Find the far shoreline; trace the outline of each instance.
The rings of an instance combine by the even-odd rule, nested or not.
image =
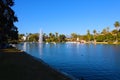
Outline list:
[[[64,42],[44,42],[42,43],[48,44],[49,43],[53,44],[62,43],[71,43],[84,44],[100,44],[113,45],[120,45],[120,42],[82,42],[84,43],[77,41],[68,41]],[[27,42],[30,43],[40,43],[38,42]],[[17,44],[22,43],[26,43],[24,42],[20,42]],[[42,44],[41,42],[40,44]]]

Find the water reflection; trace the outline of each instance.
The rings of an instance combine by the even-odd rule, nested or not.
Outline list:
[[[40,59],[42,56],[43,52],[42,51],[43,47],[43,43],[38,43],[39,49],[39,53]]]
[[[26,51],[26,47],[27,43],[25,43],[27,42],[23,43],[23,51]]]

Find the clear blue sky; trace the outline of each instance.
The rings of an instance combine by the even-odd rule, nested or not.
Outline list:
[[[115,21],[120,21],[120,0],[15,0],[15,4],[13,8],[16,13],[17,18],[18,16],[19,22],[18,22],[14,24],[18,27],[19,33],[36,33],[40,31],[41,28],[43,31],[43,32],[47,33],[47,34],[51,32],[54,33],[56,32],[66,34],[70,34],[74,32],[78,34],[86,34],[86,31],[89,29],[92,34],[94,29],[95,29],[98,31],[102,31],[103,28],[110,27],[110,30],[114,29],[114,25],[113,25]]]

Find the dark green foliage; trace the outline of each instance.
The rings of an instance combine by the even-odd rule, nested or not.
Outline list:
[[[66,40],[65,41],[66,36],[64,34],[60,34],[62,35],[59,35],[59,42],[65,42]]]
[[[66,40],[66,36],[63,34],[58,35],[58,32],[56,35],[52,33],[49,33],[49,35],[46,35],[44,32],[43,37],[43,42],[65,42]],[[28,36],[26,36],[26,40],[25,41],[33,42],[38,42],[39,40],[39,34],[37,33],[33,34],[29,33],[31,34],[28,34]],[[25,36],[24,34],[19,34],[19,41],[24,41],[23,39],[23,36]]]
[[[106,41],[113,41],[114,40],[114,36],[110,33],[107,33],[105,36]]]
[[[105,36],[104,35],[101,35],[97,36],[97,40],[96,38],[97,42],[103,42],[105,40]]]
[[[115,42],[111,41],[108,41],[108,44],[113,44]]]
[[[87,41],[90,41],[91,37],[90,31],[88,29],[87,31]]]
[[[75,33],[71,33],[72,41],[76,41],[78,35]]]
[[[120,24],[117,20],[114,24],[114,26],[115,26],[117,30],[119,30]]]
[[[29,37],[28,41],[33,42],[37,42],[39,39],[39,34],[35,33],[37,34],[31,34]]]
[[[113,34],[117,34],[118,31],[117,30],[113,30],[112,32]]]
[[[117,38],[120,38],[120,32],[117,33]]]
[[[0,45],[2,45],[4,43],[8,43],[9,41],[13,41],[18,39],[18,33],[17,28],[14,24],[14,22],[18,21],[17,17],[16,17],[14,12],[11,8],[14,4],[13,0],[0,0]]]

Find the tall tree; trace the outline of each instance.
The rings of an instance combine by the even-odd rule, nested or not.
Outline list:
[[[98,31],[94,30],[93,29],[94,37],[94,42],[96,39],[95,40],[96,37],[96,32]]]
[[[114,25],[117,30],[119,30],[120,24],[117,20],[114,24]]]
[[[101,33],[105,35],[107,32],[106,28],[105,30],[104,28]]]
[[[87,30],[87,36],[89,42],[90,40],[90,32],[91,31]]]
[[[10,40],[17,40],[18,38],[18,33],[17,28],[14,24],[14,22],[18,21],[17,16],[16,18],[15,13],[11,8],[14,4],[13,0],[0,0],[0,46],[2,47],[3,42],[4,44],[8,42]]]
[[[49,37],[51,38],[53,34],[51,33],[49,33]]]
[[[39,39],[39,35],[40,34],[36,33],[29,36],[29,41],[33,42],[37,42]]]
[[[65,42],[66,40],[66,36],[64,34],[60,34],[59,37],[59,42]]]
[[[94,35],[96,35],[96,30],[93,30]]]
[[[76,41],[77,37],[77,34],[75,33],[71,33],[72,41]]]
[[[55,35],[55,42],[56,42],[60,41],[58,39],[58,32],[56,32]]]
[[[109,34],[109,32],[110,28],[108,26],[106,29]]]
[[[117,36],[120,25],[120,24],[117,20],[114,24],[115,28],[116,26],[117,33],[115,34],[116,36],[116,43],[117,41]]]
[[[55,35],[57,39],[58,36],[58,33],[56,31]]]
[[[46,33],[43,33],[43,41],[46,41],[47,36]]]

